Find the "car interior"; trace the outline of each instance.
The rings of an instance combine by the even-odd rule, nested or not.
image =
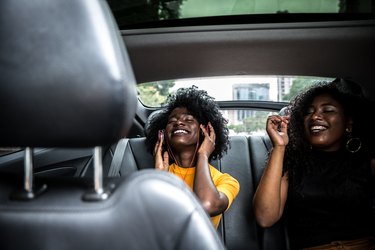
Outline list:
[[[224,246],[203,209],[190,190],[176,177],[163,172],[150,170],[135,173],[124,178],[103,179],[102,146],[115,142],[128,134],[136,109],[136,85],[130,61],[107,4],[102,1],[54,1],[44,5],[40,2],[22,2],[22,7],[28,7],[23,17],[32,20],[36,16],[40,17],[32,23],[19,20],[19,0],[1,4],[3,18],[19,26],[15,29],[19,35],[13,37],[14,27],[1,24],[1,36],[8,38],[7,43],[1,46],[1,54],[5,59],[2,69],[2,117],[5,125],[1,127],[1,145],[12,147],[16,145],[24,147],[23,171],[1,175],[0,188],[0,235],[1,249],[212,249],[224,249]],[[53,174],[34,179],[34,147],[92,147],[93,169],[93,178],[58,178]],[[61,15],[59,22],[47,22],[57,13],[65,10],[69,15]],[[71,38],[71,44],[60,38],[63,31]],[[38,44],[38,49],[28,45],[30,41]],[[206,237],[196,241],[202,234]],[[76,28],[71,28],[72,19]],[[33,58],[40,58],[37,64]],[[65,66],[63,61],[72,63]],[[82,30],[88,31],[81,35]]]
[[[291,13],[281,10],[275,13],[239,14],[176,18],[175,10],[183,11],[183,7],[194,1],[106,1],[102,0],[78,1],[25,1],[15,0],[0,2],[0,34],[3,39],[0,51],[0,249],[155,249],[170,249],[287,250],[291,247],[283,219],[272,227],[264,229],[257,225],[252,208],[252,198],[265,166],[272,145],[266,133],[230,134],[230,148],[224,158],[210,162],[214,167],[233,176],[240,182],[241,190],[229,210],[224,213],[218,229],[214,229],[197,199],[181,180],[166,173],[154,170],[153,156],[147,151],[145,129],[151,116],[156,115],[162,107],[162,100],[155,106],[145,105],[141,98],[141,87],[146,83],[160,84],[177,79],[191,79],[199,87],[199,78],[214,78],[214,88],[224,88],[226,76],[304,76],[333,79],[338,77],[354,81],[369,104],[368,109],[357,111],[370,118],[375,114],[375,77],[373,73],[375,54],[375,1],[328,1],[338,8],[338,13]],[[222,110],[259,110],[269,114],[278,112],[289,103],[283,100],[217,100]],[[142,11],[149,13],[156,8],[159,18],[146,19]],[[195,1],[203,10],[209,2]],[[215,82],[216,77],[224,77],[224,81]]]

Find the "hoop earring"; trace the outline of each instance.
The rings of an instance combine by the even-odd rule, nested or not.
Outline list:
[[[352,137],[350,138],[349,138],[346,144],[346,148],[350,153],[354,153],[358,152],[361,148],[362,144],[361,140],[357,137]]]

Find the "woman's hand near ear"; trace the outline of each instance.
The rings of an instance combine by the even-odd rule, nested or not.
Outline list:
[[[168,153],[167,151],[163,152],[163,150],[164,134],[162,131],[159,131],[158,138],[158,140],[155,145],[154,152],[153,157],[154,155],[155,169],[161,170],[168,171],[169,167],[169,158]]]
[[[198,154],[205,154],[209,159],[209,157],[214,150],[215,149],[215,145],[216,135],[214,129],[211,124],[210,121],[206,127],[205,126],[201,124],[200,127],[203,133],[204,139],[198,151]]]

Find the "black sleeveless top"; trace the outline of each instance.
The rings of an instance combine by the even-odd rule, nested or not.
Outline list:
[[[371,185],[371,169],[369,160],[364,161],[362,157],[355,157],[344,152],[321,152],[313,151],[312,159],[313,165],[310,171],[302,170],[298,170],[294,176],[289,175],[289,192],[286,207],[286,216],[291,245],[293,249],[300,249],[306,247],[311,247],[329,243],[333,241],[354,239],[369,236],[375,236],[375,220],[373,204],[373,196],[375,191]]]

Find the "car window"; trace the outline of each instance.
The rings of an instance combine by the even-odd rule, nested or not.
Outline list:
[[[195,19],[189,21],[197,21],[196,18],[217,17],[228,17],[233,16],[249,18],[249,16],[260,15],[269,15],[273,17],[282,14],[297,14],[301,13],[308,14],[318,14],[367,13],[373,12],[370,1],[360,0],[351,2],[343,0],[267,0],[227,0],[223,1],[213,0],[156,0],[152,1],[138,0],[107,0],[118,24],[122,28],[155,27],[156,23],[159,27],[176,26],[176,22],[165,22],[168,21],[182,21],[188,19]],[[272,21],[273,18],[267,18],[267,22]],[[208,20],[201,19],[197,22],[203,22]]]
[[[209,95],[215,98],[220,104],[225,102],[226,106],[231,106],[231,108],[222,108],[222,112],[228,121],[228,126],[231,135],[265,133],[265,123],[267,118],[270,114],[277,113],[279,105],[272,108],[269,104],[277,103],[286,106],[291,99],[306,88],[320,81],[325,80],[331,81],[334,78],[291,76],[224,76],[222,77],[211,77],[158,81],[138,84],[138,97],[141,103],[149,108],[159,108],[163,106],[168,96],[179,88],[184,87],[196,86],[207,91]]]
[[[182,87],[189,87],[194,85],[201,89],[206,90],[210,96],[214,97],[218,101],[247,101],[251,100],[256,101],[288,102],[297,94],[313,84],[323,80],[333,80],[333,78],[316,77],[272,76],[224,76],[220,77],[209,77],[160,81],[151,82],[138,84],[138,97],[142,104],[148,107],[161,107],[165,103],[167,96]]]
[[[267,117],[272,114],[276,114],[277,112],[257,110],[251,109],[222,109],[223,116],[227,119],[228,123],[229,135],[257,135],[255,134],[262,135],[266,134],[265,128]]]

